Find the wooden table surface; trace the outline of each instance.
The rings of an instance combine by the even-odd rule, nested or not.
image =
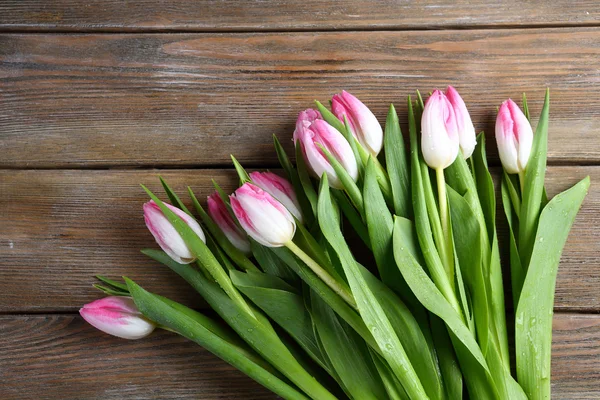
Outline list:
[[[86,324],[76,313],[80,306],[101,296],[92,286],[94,275],[129,276],[149,289],[202,309],[204,303],[179,278],[139,255],[139,248],[156,246],[143,224],[141,205],[146,199],[139,182],[158,190],[158,173],[180,190],[191,184],[199,194],[209,195],[212,177],[231,190],[236,182],[228,159],[231,152],[248,167],[276,167],[270,136],[276,133],[289,151],[296,112],[345,88],[364,100],[382,121],[389,102],[395,102],[403,124],[406,120],[405,97],[416,89],[426,92],[437,86],[456,85],[470,108],[477,129],[492,133],[496,106],[507,97],[519,98],[525,90],[537,119],[546,86],[551,88],[548,190],[552,195],[590,174],[593,184],[563,254],[556,291],[552,372],[555,399],[600,398],[600,12],[595,1],[440,0],[419,2],[385,0],[324,2],[318,1],[171,0],[5,0],[0,3],[0,399],[119,399],[128,398],[273,399],[273,395],[205,350],[170,333],[158,332],[146,340],[127,341],[107,336]],[[497,153],[490,147],[492,165],[498,165]]]

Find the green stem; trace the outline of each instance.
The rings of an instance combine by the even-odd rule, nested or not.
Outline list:
[[[452,239],[450,235],[450,223],[448,211],[448,204],[446,190],[446,186],[444,174],[444,170],[441,168],[437,168],[436,172],[440,218],[442,227],[443,239],[442,254],[443,252],[444,259],[451,284],[454,280],[454,264],[452,248]]]
[[[315,274],[345,301],[356,310],[358,310],[356,303],[352,294],[348,288],[337,281],[322,267],[292,241],[290,241],[284,245],[306,264]]]
[[[520,185],[521,193],[521,198],[523,198],[524,194],[525,176],[525,171],[519,171],[518,173]],[[518,209],[517,211],[519,211]]]

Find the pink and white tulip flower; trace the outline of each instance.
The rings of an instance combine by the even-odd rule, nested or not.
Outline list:
[[[318,143],[331,153],[340,163],[355,181],[358,179],[358,166],[352,150],[349,144],[343,135],[321,118],[320,113],[312,109],[307,109],[299,114],[294,133],[294,141],[297,147],[300,144],[302,153],[308,168],[317,178],[321,177],[323,173],[326,173],[330,186],[334,188],[341,189],[342,185],[332,166],[323,152],[317,145]]]
[[[241,225],[248,235],[261,244],[268,247],[281,247],[292,240],[295,233],[296,225],[295,221],[291,213],[278,201],[273,198],[270,194],[253,184],[246,183],[236,190],[234,194],[230,198],[231,205],[234,213]]]
[[[288,209],[288,210],[301,224],[303,220],[302,215],[297,197],[292,185],[289,181],[276,174],[269,172],[252,172],[250,174],[251,182],[271,195]]]
[[[450,86],[449,85],[445,93],[448,100],[452,105],[456,119],[458,131],[460,149],[464,159],[470,158],[477,144],[475,129],[469,113],[463,100],[454,87]]]
[[[446,96],[440,90],[435,90],[426,103],[423,111],[421,127],[422,132],[421,143],[422,152],[427,165],[433,169],[444,169],[453,163],[458,154],[459,148],[459,143],[458,126],[454,110],[452,105]]]
[[[239,250],[245,254],[250,254],[251,250],[249,241],[245,232],[237,225],[219,194],[215,192],[207,198],[208,213],[230,242]]]
[[[144,317],[138,310],[132,298],[128,297],[113,296],[100,299],[85,305],[79,310],[80,314],[89,324],[102,331],[111,335],[126,339],[141,339],[151,334],[155,330],[155,325]]]
[[[344,116],[348,121],[353,135],[363,147],[373,156],[377,156],[381,150],[383,145],[383,132],[382,128],[374,114],[358,98],[343,90],[342,93],[334,95],[332,99],[332,111],[340,121],[344,122]]]
[[[148,228],[161,248],[166,253],[175,261],[181,264],[188,264],[195,261],[196,257],[191,252],[181,236],[165,216],[158,205],[153,201],[148,201],[143,207],[145,223]],[[186,223],[198,236],[202,241],[206,242],[205,235],[197,221],[181,210],[169,204],[164,204]]]
[[[507,173],[513,174],[522,173],[525,171],[530,156],[533,140],[533,132],[530,124],[525,115],[514,101],[509,99],[500,105],[495,127],[495,134],[499,153],[502,164]]]

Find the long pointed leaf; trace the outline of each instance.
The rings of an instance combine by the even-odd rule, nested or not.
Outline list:
[[[335,314],[319,296],[312,291],[311,302],[316,328],[325,350],[338,376],[350,397],[356,399],[377,400],[386,398],[386,393],[370,355],[366,344],[359,335]]]
[[[410,222],[400,217],[396,217],[394,229],[394,253],[397,264],[407,282],[419,300],[428,310],[442,319],[446,324],[451,333],[451,338],[465,377],[471,398],[484,399],[494,399],[498,398],[488,366],[474,337],[457,312],[438,289],[405,246],[406,237],[412,235],[412,228]]]
[[[516,322],[515,327],[517,372],[518,380],[530,399],[550,399],[550,372],[552,333],[552,322],[555,284],[561,254],[571,227],[590,185],[588,176],[573,187],[552,199],[542,211],[536,236],[529,268],[527,272],[516,312]]]
[[[243,273],[239,271],[231,271],[230,275],[236,287],[283,329],[303,348],[310,357],[329,373],[327,364],[322,355],[313,331],[311,317],[305,307],[302,297],[295,288],[289,285],[279,278],[266,274],[258,272]]]
[[[213,282],[204,277],[200,272],[189,266],[170,261],[164,264],[178,274],[200,293],[209,304],[251,347],[308,395],[313,398],[336,399],[333,395],[322,386],[315,378],[310,375],[292,354],[273,329],[266,317],[257,310],[253,310],[254,317],[242,311],[241,307],[226,296],[224,292]]]
[[[204,326],[183,313],[171,307],[152,294],[146,291],[132,281],[127,280],[127,284],[138,309],[148,318],[175,331],[200,345],[249,376],[267,388],[286,399],[301,400],[309,399],[296,389],[254,362],[225,340],[214,334]]]
[[[383,355],[409,395],[414,398],[427,397],[424,388],[390,322],[378,301],[368,287],[359,267],[353,257],[333,216],[328,184],[326,175],[324,175],[321,182],[318,207],[318,221],[324,236],[335,250],[341,262],[353,294],[357,303],[361,316],[373,335]]]
[[[534,244],[537,227],[541,209],[544,190],[544,183],[546,168],[548,125],[550,101],[549,96],[549,90],[547,90],[543,107],[534,137],[532,147],[525,174],[525,192],[522,194],[523,198],[520,213],[520,219],[518,240],[522,266],[527,272],[531,254]]]
[[[390,105],[386,121],[384,139],[385,157],[387,170],[392,188],[394,208],[396,215],[408,218],[412,218],[412,207],[410,183],[410,166],[396,111],[393,105]]]
[[[192,216],[191,212],[189,210],[183,203],[178,196],[167,183],[163,178],[159,176],[160,181],[166,193],[170,200],[173,205],[179,208],[189,215]]]

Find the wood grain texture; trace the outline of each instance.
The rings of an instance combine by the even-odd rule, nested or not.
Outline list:
[[[149,199],[138,184],[142,183],[166,200],[158,179],[158,171],[10,171],[0,171],[0,224],[3,228],[0,233],[0,311],[24,312],[31,311],[72,311],[100,294],[93,286],[95,274],[114,277],[127,276],[168,297],[196,307],[204,304],[182,279],[140,253],[141,248],[158,247],[145,225],[141,206]],[[212,191],[211,179],[216,179],[225,190],[231,191],[237,182],[234,171],[211,170],[210,171],[160,171],[160,175],[183,195],[188,185],[192,187],[201,200]]]
[[[424,2],[382,0],[343,0],[332,2],[309,0],[280,1],[202,0],[191,2],[183,0],[164,2],[157,0],[126,1],[106,0],[76,1],[56,0],[49,2],[41,0],[4,0],[0,6],[0,28],[15,30],[110,31],[161,30],[209,31],[246,30],[256,31],[269,30],[391,29],[407,29],[462,28],[486,26],[502,27],[507,26],[588,25],[600,23],[600,14],[596,3],[592,0],[576,1],[560,0],[549,2],[541,0],[522,2],[516,0],[502,1],[485,0],[476,2],[464,0],[440,0]]]
[[[125,398],[146,399],[243,399],[252,400],[277,398],[262,387],[197,345],[171,333],[157,331],[151,337],[137,341],[128,341],[108,336],[92,328],[78,316],[67,315],[0,316],[0,364],[3,380],[0,390],[0,397],[4,400],[31,398],[90,399],[121,399]],[[600,397],[600,315],[556,314],[554,318],[553,357],[552,361],[553,399],[590,399]]]
[[[400,32],[358,32],[242,34],[206,34],[0,35],[0,168],[61,168],[127,166],[228,166],[230,152],[247,165],[272,165],[277,161],[271,149],[271,134],[279,134],[288,150],[297,112],[311,105],[314,98],[324,101],[343,88],[363,99],[383,122],[389,102],[396,102],[404,124],[406,119],[405,97],[417,88],[426,93],[434,87],[452,84],[458,88],[469,107],[477,129],[493,132],[496,107],[508,97],[520,98],[522,90],[528,92],[533,116],[536,121],[546,85],[552,88],[552,99],[549,154],[551,162],[575,162],[592,163],[600,161],[600,30],[596,29],[555,29]],[[493,140],[489,152],[495,157]]]
[[[165,331],[158,331],[146,339],[131,341],[115,338],[97,331],[78,316],[38,315],[34,316],[0,316],[0,373],[2,380],[0,395],[2,399],[171,399],[276,399],[274,395],[252,380],[199,346],[183,338]]]
[[[83,304],[99,297],[100,293],[92,287],[93,276],[99,274],[114,277],[125,275],[137,280],[149,289],[195,307],[202,307],[203,303],[183,281],[165,268],[139,254],[140,248],[157,247],[144,225],[141,208],[147,197],[138,185],[141,181],[157,193],[162,193],[157,177],[159,173],[183,195],[186,185],[191,185],[201,198],[211,193],[211,178],[215,178],[229,192],[237,184],[233,171],[214,170],[148,171],[129,170],[117,171],[14,171],[0,171],[0,252],[0,312],[16,312],[75,311]],[[600,311],[598,289],[600,282],[600,187],[594,183],[569,238],[559,271],[555,305],[557,309]],[[551,196],[569,187],[587,175],[591,175],[592,182],[600,182],[600,167],[557,167],[548,168],[548,191]]]

